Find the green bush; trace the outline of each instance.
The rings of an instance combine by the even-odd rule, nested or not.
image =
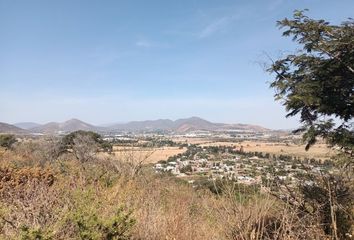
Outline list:
[[[33,229],[27,226],[22,226],[20,230],[21,231],[20,235],[20,239],[23,240],[51,240],[54,239],[50,236],[49,236],[50,234],[43,233],[40,229]]]
[[[112,240],[125,240],[130,239],[130,232],[136,221],[131,217],[131,212],[126,213],[122,208],[118,208],[113,216],[107,219],[102,218],[96,213],[88,214],[88,212],[83,211],[79,211],[74,214],[72,219],[78,228],[80,239],[91,240],[101,239]]]
[[[68,217],[67,221],[74,225],[77,230],[78,239],[89,240],[99,240],[103,239],[108,240],[126,240],[131,238],[131,230],[136,221],[131,217],[132,211],[125,211],[123,207],[117,207],[114,212],[106,213],[102,207],[102,201],[93,190],[88,190],[86,191],[78,191],[73,197],[75,202],[74,204],[74,208]]]
[[[14,135],[8,134],[4,134],[0,135],[0,146],[3,147],[7,149],[11,148],[13,144],[17,141]]]

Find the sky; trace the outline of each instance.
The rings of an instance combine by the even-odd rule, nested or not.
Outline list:
[[[337,24],[354,15],[354,0],[233,0],[148,0],[103,0],[51,0],[0,0],[0,122],[14,123],[28,121],[43,123],[51,121],[64,121],[75,117],[93,124],[101,124],[152,119],[175,119],[196,116],[215,122],[256,124],[275,129],[290,129],[299,125],[297,118],[285,118],[286,112],[280,102],[273,102],[274,91],[268,87],[273,77],[264,71],[264,64],[269,64],[268,56],[275,59],[287,53],[295,51],[297,47],[290,39],[281,36],[282,31],[277,28],[276,21],[291,16],[295,9],[309,9],[308,16]]]

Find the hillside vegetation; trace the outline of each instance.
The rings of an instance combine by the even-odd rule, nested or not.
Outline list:
[[[296,207],[279,200],[268,193],[263,193],[256,187],[242,187],[234,183],[219,182],[196,189],[189,184],[167,174],[157,174],[151,171],[151,167],[138,166],[109,154],[102,154],[103,148],[83,136],[90,136],[81,132],[72,139],[72,145],[67,144],[68,138],[60,139],[44,139],[15,143],[10,148],[1,150],[0,161],[0,239],[187,239],[329,239],[321,223],[321,209],[308,213],[301,211]],[[82,150],[97,149],[89,153]],[[62,151],[64,141],[67,150]]]

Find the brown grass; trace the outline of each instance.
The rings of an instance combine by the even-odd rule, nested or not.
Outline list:
[[[161,160],[167,160],[169,157],[177,155],[177,154],[185,152],[187,149],[185,148],[181,149],[178,147],[173,147],[151,148],[129,147],[116,146],[112,149],[115,155],[118,159],[125,159],[127,155],[127,154],[132,155],[136,158],[143,158],[145,164],[151,163],[155,163]]]
[[[317,144],[313,146],[307,151],[305,149],[305,145],[301,145],[281,143],[268,142],[252,141],[244,141],[240,142],[212,142],[201,144],[201,146],[232,146],[238,149],[242,146],[245,152],[256,152],[254,151],[273,154],[277,155],[284,154],[304,158],[328,159],[336,154],[336,151],[330,148],[328,148],[326,144]]]
[[[316,218],[302,214],[300,218],[298,213],[290,206],[280,202],[268,194],[250,194],[247,201],[240,201],[240,192],[233,186],[224,190],[222,195],[216,195],[205,189],[196,190],[192,186],[167,175],[154,174],[151,168],[137,169],[136,174],[128,174],[127,168],[136,166],[121,162],[117,156],[102,156],[81,163],[70,153],[52,161],[41,162],[43,154],[26,150],[26,144],[20,151],[9,151],[0,157],[0,198],[0,239],[19,239],[21,234],[21,226],[25,225],[31,229],[39,229],[42,233],[55,239],[109,239],[98,235],[107,225],[119,206],[124,207],[124,211],[132,211],[132,217],[137,221],[129,231],[129,237],[112,239],[159,240],[175,239],[182,240],[196,240],[209,239],[214,240],[307,239],[326,239]],[[95,237],[90,238],[80,237],[78,220],[89,227],[84,230]],[[140,149],[132,149],[134,154],[142,153]],[[118,148],[116,152],[121,150],[122,154],[128,152]],[[38,239],[36,238],[25,238],[21,239]]]
[[[182,143],[199,144],[207,143],[211,141],[210,139],[204,138],[199,138],[183,137],[172,137],[171,140],[175,141],[173,142]]]

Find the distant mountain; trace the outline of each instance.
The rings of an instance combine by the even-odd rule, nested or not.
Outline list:
[[[218,129],[220,131],[224,130],[227,131],[235,130],[240,131],[246,131],[263,132],[269,131],[271,130],[258,125],[246,124],[221,124]]]
[[[134,121],[126,123],[120,123],[105,127],[101,127],[95,126],[77,119],[73,119],[63,122],[52,122],[42,125],[30,122],[17,123],[16,126],[4,123],[0,123],[0,132],[13,133],[31,133],[54,134],[67,133],[80,130],[100,132],[104,133],[107,132],[112,132],[129,131],[133,132],[152,131],[163,131],[180,133],[184,133],[192,131],[204,130],[209,131],[226,131],[265,132],[270,130],[257,125],[241,124],[236,124],[214,123],[198,117],[192,117],[190,118],[180,119],[173,121],[169,119],[164,119],[141,121]],[[21,129],[17,126],[23,127]]]
[[[114,131],[124,131],[122,130],[131,131],[146,131],[161,130],[172,131],[182,133],[190,131],[202,130],[213,131],[227,131],[232,130],[247,131],[251,131],[260,132],[270,130],[257,125],[241,124],[235,124],[213,123],[208,121],[197,117],[190,117],[192,118],[180,119],[173,121],[168,119],[164,119],[144,121],[137,121],[120,124],[116,124],[108,127],[110,129]]]
[[[40,126],[29,129],[31,132],[40,133],[45,133],[49,134],[58,133],[64,133],[71,132],[79,130],[92,131],[97,131],[99,128],[87,123],[77,119],[71,119],[69,120],[61,123],[53,122],[48,123]]]
[[[169,130],[173,128],[174,124],[175,123],[171,120],[167,119],[161,119],[157,120],[138,121],[134,121],[126,123],[121,123],[110,126],[107,127],[110,129],[115,130],[119,130],[124,131],[122,130],[131,131],[151,130]]]
[[[17,134],[24,134],[28,132],[26,130],[15,126],[10,124],[0,122],[0,133]]]
[[[174,123],[174,130],[177,132],[185,132],[199,130],[215,130],[219,125],[220,124],[210,122],[206,120],[196,117],[190,117],[192,118],[180,119],[176,120]]]
[[[37,123],[31,122],[22,122],[13,124],[15,126],[19,128],[25,129],[29,129],[41,126],[42,125]]]

